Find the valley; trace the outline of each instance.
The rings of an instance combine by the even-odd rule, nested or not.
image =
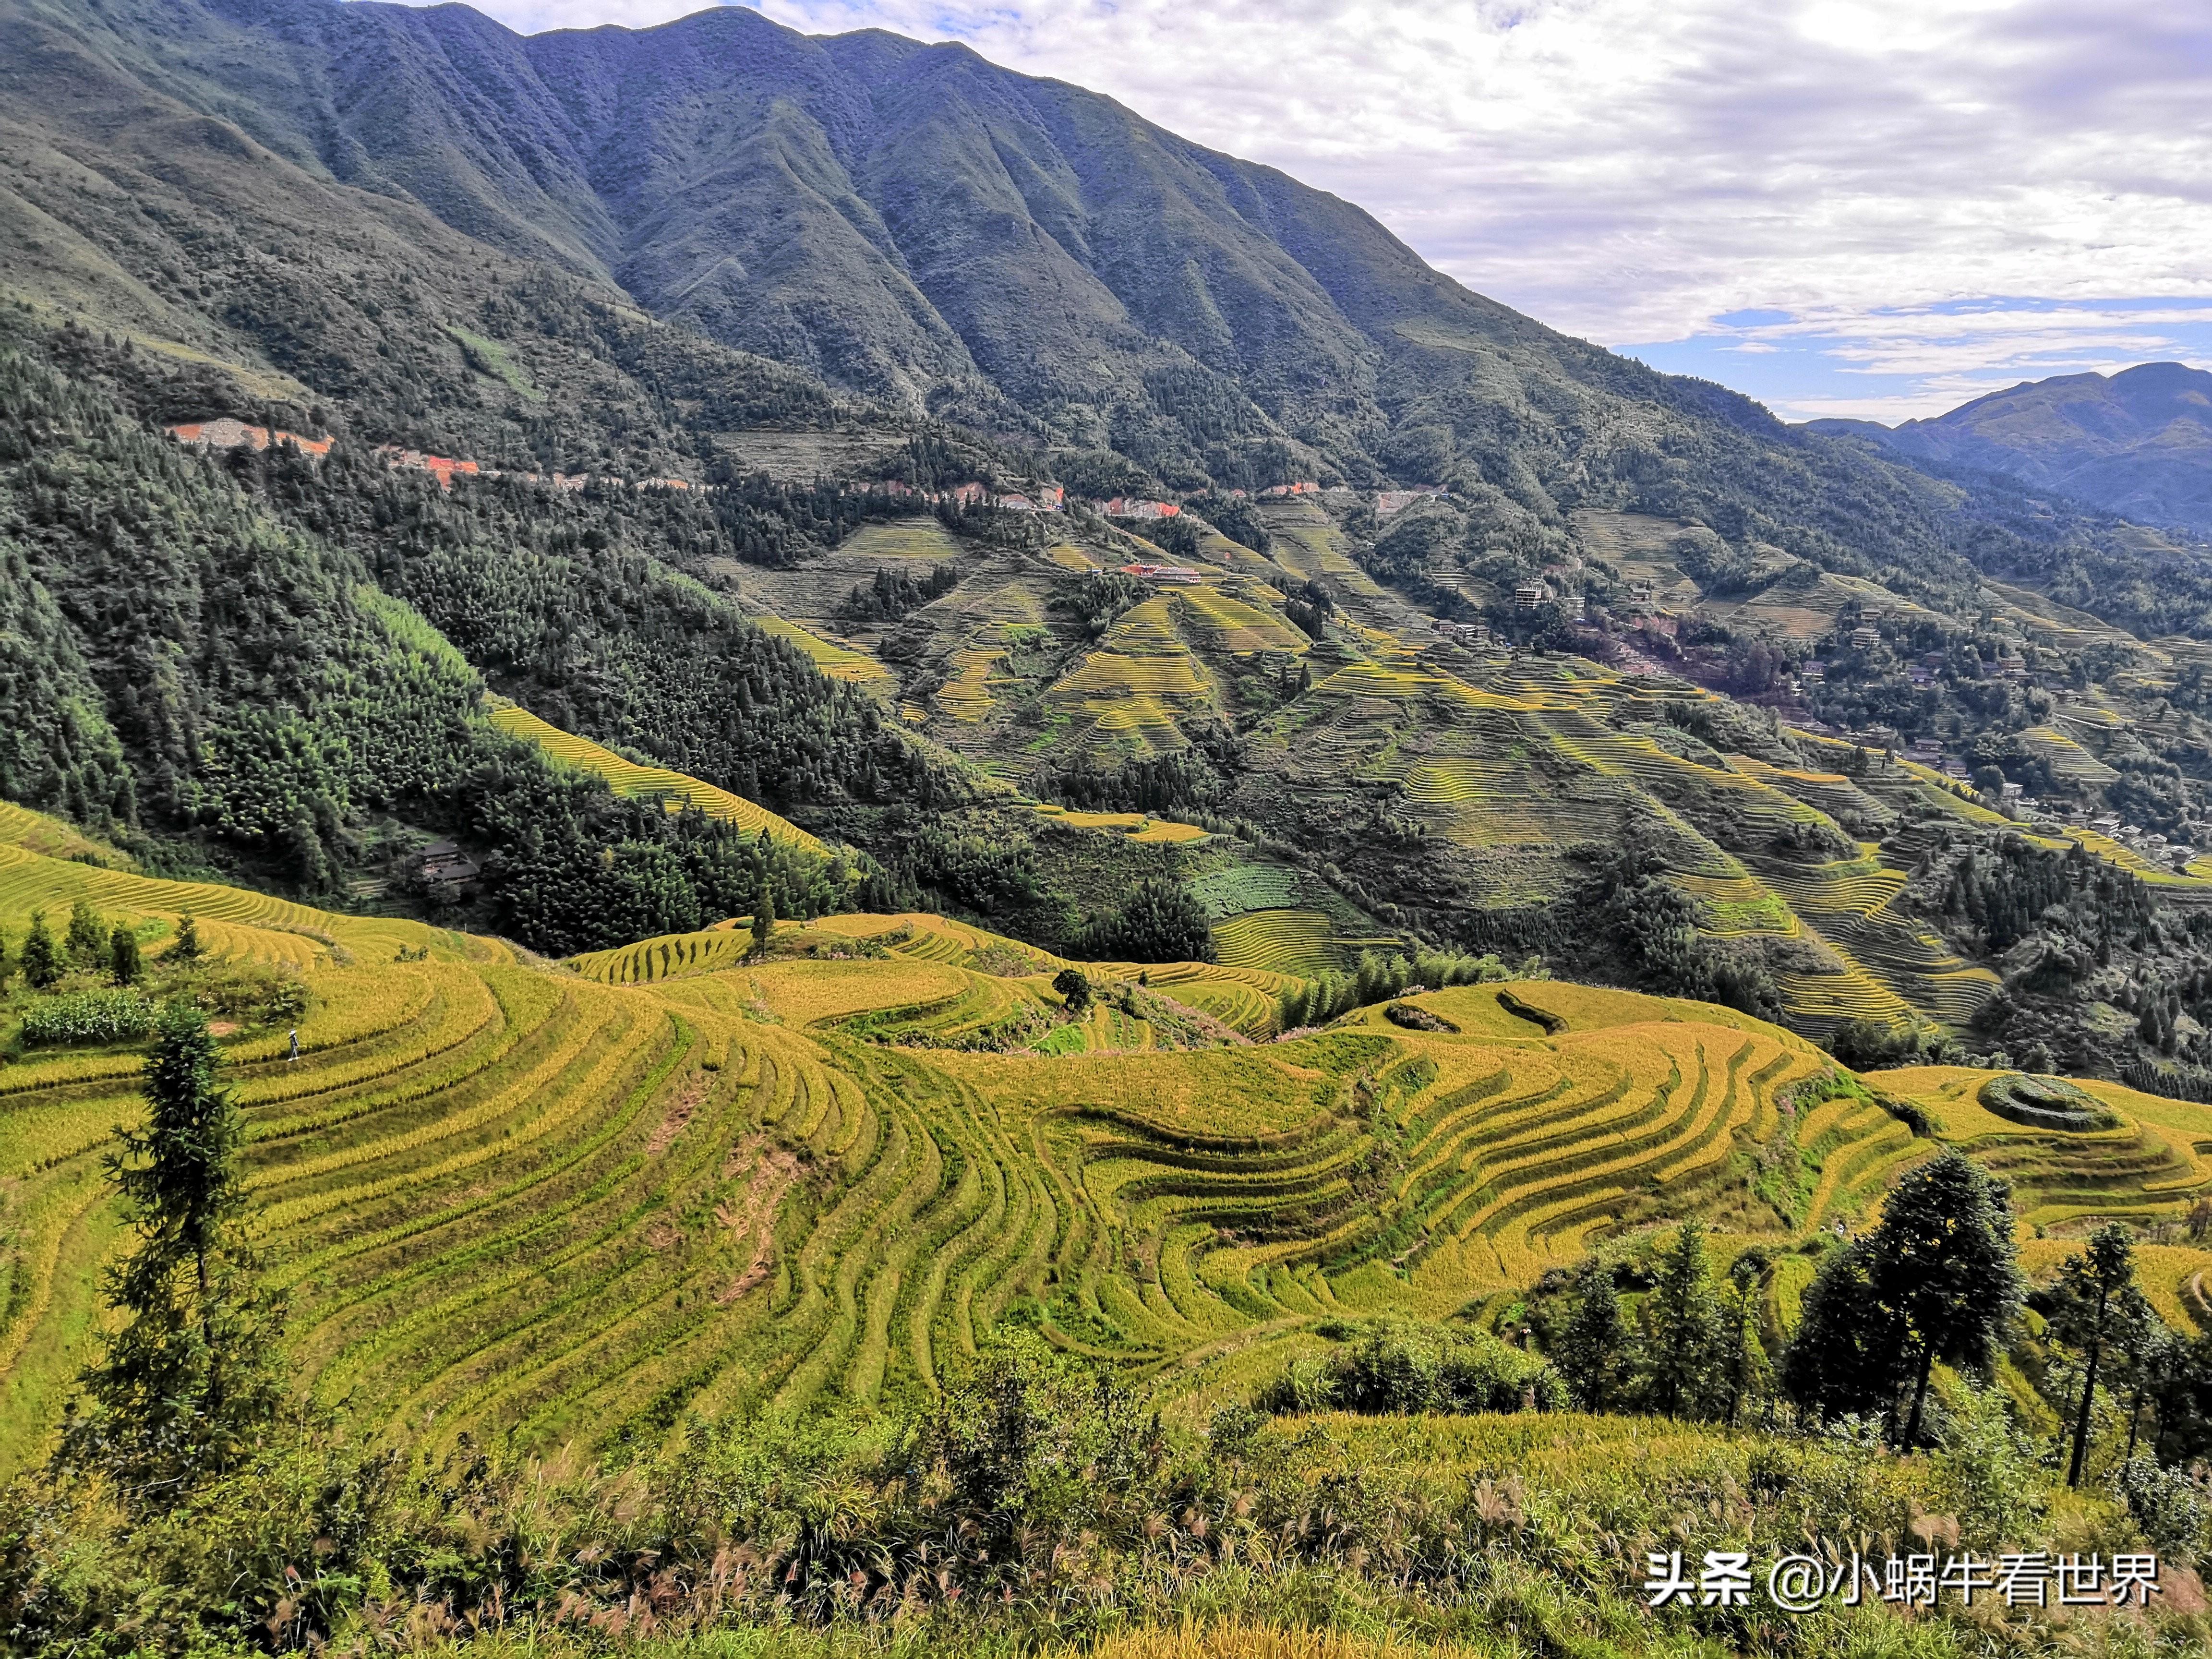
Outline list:
[[[1166,131],[1105,96],[879,30],[811,36],[736,6],[659,26],[518,33],[467,9],[286,0],[0,0],[0,1651],[192,1659],[250,1653],[1338,1659],[2193,1654],[2205,1650],[2212,1491],[2212,558],[2191,541],[2190,372],[2035,387],[1908,427],[1791,426],[1741,394],[1603,350],[1462,287],[1352,203]],[[1978,1552],[1989,1561],[2160,1561],[2162,1607],[1857,1596],[1858,1574]],[[1786,1617],[1769,1588],[1663,1607],[1638,1576],[1799,1550],[1851,1599]],[[2081,423],[2125,395],[2141,432],[2090,444]]]

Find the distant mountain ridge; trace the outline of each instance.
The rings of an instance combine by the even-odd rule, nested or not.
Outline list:
[[[1974,400],[1942,416],[1887,427],[1869,422],[1826,419],[1808,423],[1809,429],[1829,435],[1869,437],[1910,459],[2009,475],[2134,520],[2212,534],[2212,374],[2177,362],[2154,362],[2106,376],[2091,372],[2023,383]]]
[[[648,313],[870,397],[1052,449],[1118,453],[1176,489],[1335,475],[1353,484],[1445,483],[1460,461],[1537,520],[1555,520],[1586,450],[1606,490],[1711,445],[1711,422],[1765,441],[1790,437],[1765,410],[1719,387],[1671,380],[1525,318],[1439,274],[1360,209],[1268,168],[1202,149],[1079,87],[1012,74],[957,46],[931,46],[878,33],[808,38],[740,8],[716,8],[659,27],[517,35],[466,8],[267,0],[0,0],[0,97],[38,142],[112,179],[108,151],[158,120],[185,149],[236,148],[208,124],[227,124],[289,166],[285,189],[345,189],[425,209],[462,235],[627,294]],[[130,267],[146,227],[94,229],[74,181],[43,167],[21,183],[27,234],[57,219]],[[194,155],[200,198],[218,173],[256,161]],[[152,100],[126,133],[112,110]],[[137,173],[175,171],[167,154]],[[1137,482],[1105,477],[1101,495]]]

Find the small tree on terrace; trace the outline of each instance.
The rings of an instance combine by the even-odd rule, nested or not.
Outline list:
[[[74,904],[66,936],[66,950],[80,968],[94,970],[106,965],[109,951],[110,931],[88,900],[80,899]]]
[[[142,976],[141,956],[136,936],[127,926],[118,924],[112,931],[110,946],[111,975],[116,985],[126,987],[137,984]]]
[[[1650,1324],[1649,1354],[1650,1403],[1670,1418],[1698,1412],[1710,1389],[1711,1364],[1720,1323],[1718,1306],[1713,1293],[1703,1225],[1693,1220],[1685,1220],[1661,1263],[1659,1280],[1645,1301],[1645,1314]]]
[[[2075,1424],[2068,1478],[2069,1487],[2078,1487],[2083,1471],[2094,1394],[2107,1346],[2127,1346],[2127,1323],[2136,1314],[2136,1279],[2130,1234],[2118,1224],[2107,1224],[2093,1235],[2086,1250],[2072,1254],[2060,1269],[2051,1329],[2057,1337],[2083,1352],[2085,1373]]]
[[[34,912],[21,952],[21,961],[26,981],[32,988],[44,990],[55,983],[62,977],[63,969],[58,948],[46,926],[43,913]]]
[[[1625,1361],[1627,1334],[1612,1270],[1594,1257],[1578,1270],[1577,1302],[1551,1357],[1559,1370],[1577,1407],[1587,1412],[1602,1412],[1614,1403]]]
[[[162,958],[165,963],[181,964],[196,962],[203,952],[194,917],[187,912],[180,916],[173,942]]]
[[[106,1300],[125,1317],[82,1379],[87,1402],[73,1407],[62,1451],[64,1463],[103,1467],[113,1474],[133,1504],[148,1509],[234,1463],[275,1410],[280,1395],[271,1364],[274,1324],[270,1308],[255,1292],[252,1260],[239,1224],[243,1191],[235,1164],[244,1131],[236,1102],[213,1080],[220,1056],[202,1014],[180,1000],[163,1009],[145,1073],[146,1119],[143,1127],[118,1127],[122,1150],[106,1158],[106,1168],[124,1194],[137,1244],[127,1260],[109,1273]]]
[[[1071,967],[1061,969],[1053,980],[1053,989],[1063,997],[1065,1009],[1072,1016],[1079,1016],[1088,1008],[1092,998],[1092,988],[1087,977],[1078,969]]]

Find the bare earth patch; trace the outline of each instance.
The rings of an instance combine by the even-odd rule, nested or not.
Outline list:
[[[649,1138],[645,1149],[650,1157],[662,1154],[688,1125],[712,1085],[710,1073],[696,1070],[686,1081],[682,1091]]]
[[[766,1279],[769,1262],[775,1214],[781,1200],[799,1176],[799,1158],[789,1150],[770,1145],[761,1136],[752,1136],[733,1147],[723,1170],[724,1179],[733,1179],[750,1164],[750,1176],[743,1196],[716,1206],[716,1218],[720,1225],[738,1234],[740,1249],[749,1238],[752,1248],[748,1266],[717,1297],[718,1303],[730,1304]]]

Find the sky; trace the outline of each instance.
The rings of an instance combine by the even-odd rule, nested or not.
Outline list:
[[[1004,66],[1090,86],[1187,138],[1267,163],[1359,204],[1442,270],[1545,322],[1675,372],[1701,374],[1751,393],[1790,419],[1840,415],[1887,422],[1931,415],[2018,381],[2171,359],[2212,368],[2212,0],[757,0],[757,10],[811,33],[878,26],[924,40],[963,41]],[[654,24],[701,8],[703,0],[474,0],[514,29]]]

